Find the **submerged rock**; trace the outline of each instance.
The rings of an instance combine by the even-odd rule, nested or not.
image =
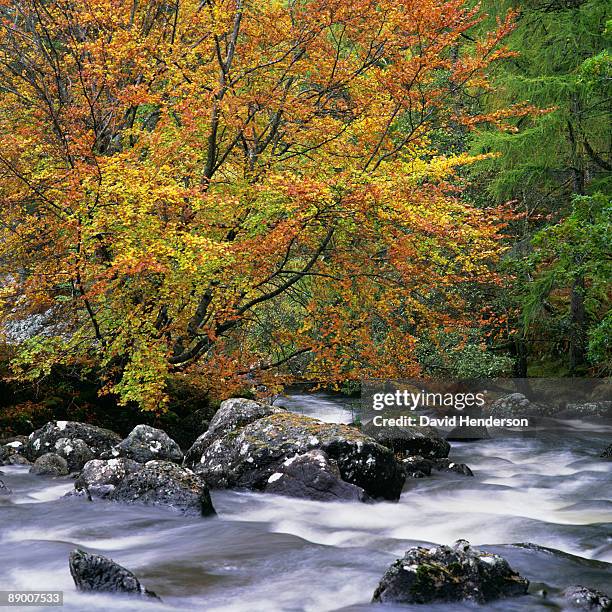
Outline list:
[[[81,439],[91,450],[94,457],[98,457],[102,453],[109,450],[121,441],[120,436],[110,430],[82,423],[70,421],[50,421],[40,429],[35,431],[30,435],[23,451],[27,459],[34,461],[39,457],[49,452],[53,452],[56,443],[63,438],[71,440]]]
[[[232,398],[222,402],[219,408],[210,422],[208,430],[198,438],[187,452],[185,458],[186,464],[193,464],[199,462],[205,450],[216,440],[231,432],[244,427],[257,420],[273,414],[286,413],[285,409],[242,398]]]
[[[214,510],[207,485],[202,478],[190,470],[167,461],[150,461],[139,470],[128,474],[116,485],[114,490],[108,496],[112,501],[170,507],[187,514],[198,514],[204,516],[210,516],[216,514]]]
[[[77,589],[83,591],[122,593],[159,599],[156,594],[146,589],[132,572],[104,556],[89,553],[76,549],[70,553],[69,562],[70,571]]]
[[[453,547],[441,546],[429,549],[420,547],[409,549],[403,557],[392,564],[383,576],[373,596],[373,602],[410,604],[427,604],[441,602],[473,601],[480,604],[501,598],[526,594],[529,582],[512,569],[504,558],[498,555],[474,549],[465,540],[459,540]]]
[[[603,458],[612,458],[612,444],[611,444],[602,452],[600,456]]]
[[[134,460],[123,458],[117,458],[108,460],[95,459],[90,461],[85,464],[74,485],[77,492],[82,491],[87,492],[90,496],[103,497],[108,496],[121,481],[128,475],[136,472],[142,469],[142,465]]]
[[[55,476],[64,476],[69,474],[69,469],[67,461],[61,456],[55,453],[46,453],[38,458],[34,463],[30,469],[30,473],[38,475]]]
[[[63,457],[67,462],[70,471],[77,471],[83,468],[86,463],[94,458],[94,454],[90,447],[80,438],[59,438],[55,443],[53,452]]]
[[[380,444],[391,449],[395,453],[406,456],[417,455],[427,457],[443,458],[448,456],[450,449],[450,444],[442,438],[435,428],[427,426],[377,426],[370,422],[363,425],[362,432],[375,440]]]
[[[195,468],[211,486],[219,488],[238,487],[265,491],[269,479],[286,460],[319,448],[337,464],[342,480],[362,488],[370,497],[398,500],[406,477],[391,450],[379,444],[353,427],[331,423],[324,423],[312,418],[283,411],[257,420],[238,430],[233,430],[214,442],[205,450]]]
[[[363,489],[355,485],[344,482],[341,478],[339,469],[335,461],[330,460],[326,453],[320,450],[313,450],[301,455],[297,455],[284,461],[268,479],[265,488],[266,492],[320,501],[367,501],[368,497]]]
[[[179,463],[183,462],[183,454],[178,444],[163,431],[145,424],[140,424],[135,427],[127,437],[109,451],[103,453],[101,457],[105,459],[116,457],[123,457],[135,460],[140,463],[146,463],[152,460],[164,460]]]
[[[5,484],[1,479],[0,481],[0,496],[6,496],[12,494],[12,490],[8,487]]]
[[[602,592],[579,585],[569,587],[564,591],[563,596],[566,603],[573,608],[583,610],[595,612],[608,612],[612,610],[612,600]]]
[[[11,465],[30,465],[33,463],[23,456],[24,455],[18,454],[14,454],[9,457],[6,463],[6,464]]]
[[[587,418],[591,417],[604,418],[612,418],[612,401],[599,401],[595,402],[591,401],[592,402],[568,403],[563,411],[559,413],[559,416],[565,418]]]
[[[461,474],[467,476],[473,476],[472,470],[465,464],[452,462],[447,458],[435,459],[426,458],[417,455],[417,456],[408,457],[402,460],[402,464],[406,472],[408,477],[417,478],[421,478],[426,476],[430,476],[433,470],[441,472],[451,472]]]

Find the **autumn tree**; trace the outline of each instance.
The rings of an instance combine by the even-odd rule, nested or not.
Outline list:
[[[56,323],[18,346],[12,368],[19,376],[47,376],[55,364],[90,365],[100,371],[106,390],[151,410],[163,406],[167,374],[193,371],[225,394],[246,376],[272,384],[278,371],[298,359],[302,376],[334,381],[361,376],[399,376],[419,373],[415,349],[420,333],[478,324],[460,289],[471,283],[496,282],[490,268],[499,251],[500,211],[472,209],[459,199],[453,169],[472,160],[433,149],[430,130],[504,119],[508,112],[474,118],[452,101],[459,91],[475,92],[487,87],[486,69],[506,53],[499,43],[511,28],[510,16],[498,22],[498,28],[456,54],[457,42],[482,19],[460,0],[304,0],[252,2],[248,0],[0,0],[0,166],[2,310],[4,326],[33,312],[49,312]]]

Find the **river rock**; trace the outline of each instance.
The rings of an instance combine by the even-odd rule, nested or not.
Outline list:
[[[188,469],[179,466],[172,462],[166,461],[150,461],[139,470],[129,474],[119,482],[109,496],[112,501],[171,507],[187,514],[199,514],[203,516],[210,516],[216,514],[212,504],[208,488],[206,484],[202,478]]]
[[[11,456],[16,454],[18,452],[15,448],[8,445],[0,446],[0,465],[4,465],[8,464],[8,461]]]
[[[414,478],[421,478],[426,476],[430,476],[433,470],[441,472],[451,472],[461,474],[467,476],[473,476],[472,470],[465,464],[453,462],[447,458],[442,458],[438,459],[432,458],[426,458],[417,455],[417,456],[408,457],[402,460],[402,464],[408,476]]]
[[[222,402],[219,408],[211,420],[207,431],[197,438],[193,445],[186,453],[185,460],[187,464],[197,463],[206,449],[216,440],[231,432],[243,427],[259,419],[273,414],[284,413],[285,409],[243,398],[232,398]]]
[[[29,437],[23,452],[27,459],[34,461],[43,454],[53,452],[56,442],[62,438],[73,440],[80,439],[91,449],[94,457],[99,457],[101,453],[109,450],[121,441],[120,436],[110,430],[82,423],[70,421],[50,421],[40,429],[33,432]]]
[[[69,474],[69,469],[67,461],[61,456],[55,453],[47,453],[39,457],[38,457],[30,469],[30,473],[38,475],[53,476],[63,476]]]
[[[117,485],[128,475],[136,472],[142,469],[142,464],[130,459],[124,458],[116,458],[108,460],[94,459],[86,463],[75,482],[75,491],[88,493],[89,496],[106,497],[112,493]]]
[[[384,574],[373,596],[372,602],[410,604],[429,604],[433,603],[470,601],[480,604],[501,598],[526,594],[529,582],[512,569],[504,558],[498,555],[474,549],[465,540],[459,540],[453,547],[443,546],[428,549],[420,547],[410,548],[402,558],[394,562]]]
[[[612,610],[612,600],[602,592],[579,585],[569,587],[564,591],[563,596],[565,601],[571,608],[576,609],[585,610],[593,612],[607,612]]]
[[[341,478],[339,469],[335,461],[329,459],[328,455],[319,449],[286,459],[268,479],[265,488],[266,492],[319,501],[367,501],[368,497],[363,489],[355,485],[344,482]]]
[[[6,496],[12,494],[12,490],[8,487],[5,484],[1,479],[0,481],[0,496]]]
[[[94,458],[94,454],[90,447],[80,438],[59,438],[55,443],[53,452],[65,458],[67,462],[70,471],[77,471],[83,468],[86,463]]]
[[[132,572],[104,556],[89,553],[76,549],[70,553],[69,564],[70,571],[77,589],[83,591],[122,593],[159,599],[156,594],[146,589]]]
[[[213,488],[239,487],[265,491],[269,477],[278,472],[282,463],[293,457],[315,449],[320,449],[337,464],[342,480],[362,488],[370,497],[398,500],[406,477],[391,450],[381,445],[355,428],[346,425],[322,422],[309,417],[283,411],[257,420],[238,430],[231,431],[213,443],[205,450],[195,468]]]
[[[405,456],[417,455],[427,457],[443,458],[448,456],[450,449],[450,444],[442,438],[435,428],[427,426],[409,426],[405,427],[395,426],[377,426],[370,422],[362,426],[362,432],[375,440],[380,444],[390,449],[395,453]]]
[[[600,456],[603,458],[612,458],[612,444],[611,444],[602,452]]]
[[[27,458],[22,455],[17,453],[18,454],[10,455],[6,463],[8,465],[31,465],[32,463]]]
[[[183,460],[183,454],[178,444],[163,431],[145,424],[140,424],[135,427],[127,437],[109,451],[102,454],[100,458],[107,459],[115,457],[123,457],[134,460],[140,463],[146,463],[153,460],[171,461],[180,464]]]
[[[566,418],[588,418],[592,417],[601,418],[612,418],[612,401],[600,401],[596,402],[590,401],[592,402],[568,403],[563,411],[559,413],[559,417]]]

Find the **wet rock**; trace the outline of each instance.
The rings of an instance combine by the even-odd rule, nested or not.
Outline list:
[[[266,492],[319,501],[367,501],[368,497],[363,489],[343,481],[340,475],[340,471],[335,461],[330,460],[326,453],[320,450],[313,450],[301,455],[297,455],[284,461],[268,479],[265,488]]]
[[[189,465],[199,462],[205,450],[215,441],[229,433],[238,430],[259,419],[275,414],[284,413],[285,409],[243,398],[234,398],[223,401],[210,422],[208,430],[197,439],[185,455],[185,462]]]
[[[82,491],[87,493],[91,496],[102,497],[106,497],[112,493],[117,485],[128,475],[136,472],[143,468],[142,464],[130,459],[124,458],[114,458],[116,459],[105,460],[95,459],[86,463],[75,482],[75,489],[77,492]]]
[[[288,459],[315,449],[320,449],[336,462],[343,480],[362,488],[371,497],[395,500],[399,498],[405,478],[403,471],[391,451],[354,428],[345,425],[321,422],[312,418],[283,411],[255,421],[242,429],[230,432],[210,445],[205,451],[195,468],[211,486],[219,488],[240,487],[264,491],[271,475],[278,471],[279,466]]]
[[[512,569],[504,558],[498,555],[474,549],[467,542],[460,540],[453,547],[442,546],[429,549],[418,547],[408,550],[403,557],[392,564],[383,576],[373,596],[373,602],[408,604],[428,604],[432,603],[470,601],[481,604],[498,599],[526,594],[529,582]]]
[[[440,472],[451,472],[461,474],[467,476],[473,476],[473,472],[466,464],[456,463],[446,458],[437,459],[433,458],[425,458],[421,456],[407,457],[401,462],[406,472],[408,477],[417,478],[421,478],[426,476],[430,476],[433,470]]]
[[[76,549],[70,553],[69,564],[70,571],[77,589],[81,591],[109,592],[114,593],[124,593],[144,597],[150,597],[159,599],[156,594],[146,589],[132,572],[104,556],[89,553]]]
[[[141,423],[135,427],[127,437],[109,451],[100,455],[104,459],[109,459],[115,457],[123,457],[135,460],[140,463],[146,463],[153,460],[165,460],[180,464],[183,460],[183,454],[178,444],[162,430]]]
[[[49,452],[53,452],[56,442],[62,438],[82,440],[91,450],[95,458],[102,453],[109,450],[122,440],[119,435],[107,429],[72,421],[50,421],[44,426],[30,435],[24,449],[23,453],[29,461],[34,461],[39,457]]]
[[[596,612],[607,612],[612,610],[612,600],[606,595],[599,591],[579,585],[569,587],[564,591],[563,596],[566,603],[570,608]]]
[[[53,452],[63,457],[67,462],[70,471],[77,471],[83,468],[86,463],[94,458],[94,454],[90,447],[81,439],[59,438],[54,444]]]
[[[603,458],[612,458],[612,444],[611,444],[602,452],[600,456]]]
[[[129,474],[119,482],[109,496],[112,501],[170,507],[187,514],[199,514],[203,516],[210,516],[216,514],[212,504],[208,488],[204,480],[190,470],[167,461],[150,461],[139,470]]]
[[[446,472],[451,472],[467,476],[473,476],[473,472],[466,464],[458,463],[453,462],[448,459],[439,459],[434,461],[433,462],[433,466],[437,471]]]
[[[433,466],[432,461],[419,455],[408,457],[402,460],[402,464],[406,471],[407,477],[420,478],[431,475],[432,467]]]
[[[411,426],[407,427],[393,426],[375,426],[371,421],[363,426],[362,432],[384,446],[391,449],[394,453],[405,456],[419,455],[417,456],[442,458],[448,456],[450,449],[449,443],[443,439],[435,428],[427,426]]]
[[[1,479],[0,482],[0,496],[7,496],[11,494],[12,494],[12,490],[8,487],[5,484]]]
[[[53,476],[63,476],[69,474],[69,469],[67,461],[61,456],[55,453],[46,453],[38,458],[34,463],[30,469],[30,473],[38,475]]]
[[[8,464],[9,458],[17,453],[17,451],[15,448],[8,445],[3,445],[5,446],[0,446],[0,465],[4,465]]]

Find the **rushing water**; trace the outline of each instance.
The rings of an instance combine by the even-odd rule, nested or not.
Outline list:
[[[519,437],[452,444],[451,459],[471,465],[475,478],[447,474],[409,481],[399,503],[321,503],[247,492],[213,491],[213,502],[220,516],[213,519],[184,517],[167,510],[62,497],[73,485],[69,478],[53,479],[31,476],[24,467],[3,467],[2,479],[14,494],[0,499],[0,589],[63,589],[66,611],[189,610],[252,612],[424,610],[425,606],[378,606],[369,603],[378,581],[390,563],[412,545],[451,543],[460,538],[506,557],[514,568],[531,580],[530,592],[548,591],[548,598],[534,596],[502,601],[485,608],[503,611],[558,610],[559,591],[571,584],[583,584],[609,592],[612,581],[612,463],[597,457],[609,441],[612,428],[576,421],[563,430],[531,438]],[[68,569],[68,554],[75,546],[108,556],[135,572],[145,585],[163,598],[163,604],[110,595],[77,594]],[[318,396],[294,396],[279,403],[325,420],[349,421],[351,405],[344,397]],[[520,542],[531,542],[563,552],[532,550],[511,545]],[[427,606],[427,610],[471,610],[475,605]]]

